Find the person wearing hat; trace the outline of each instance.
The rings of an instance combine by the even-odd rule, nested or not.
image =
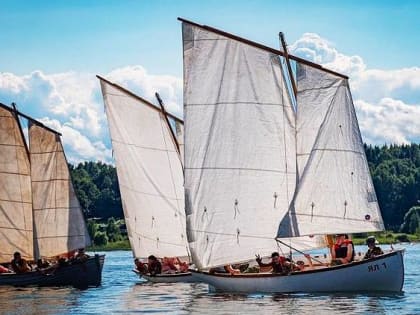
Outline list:
[[[368,246],[368,250],[365,255],[363,259],[368,259],[373,258],[377,256],[382,255],[383,253],[382,249],[378,246],[375,246],[379,243],[376,240],[374,236],[369,236],[366,240],[366,245]]]

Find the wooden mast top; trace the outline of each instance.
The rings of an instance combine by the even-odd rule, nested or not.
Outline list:
[[[280,31],[279,35],[282,46],[283,47],[284,55],[286,62],[289,74],[290,79],[292,86],[294,94],[295,99],[297,95],[297,89],[293,74],[289,58],[289,56],[286,43],[284,38],[284,34],[281,32]]]
[[[156,91],[155,95],[156,99],[157,99],[159,104],[161,107],[162,113],[164,117],[171,134],[173,142],[175,143],[178,155],[180,156],[180,149],[178,141],[174,132],[170,125],[170,123],[167,116],[168,114],[166,110],[163,102],[158,93]]]
[[[241,42],[272,53],[278,55],[285,57],[284,52],[261,44],[226,32],[220,30],[206,25],[201,25],[185,19],[178,17],[178,20],[215,33]],[[297,61],[301,63],[318,69],[345,79],[348,79],[348,76],[345,75],[326,68],[318,64],[293,55],[288,55],[288,58]]]
[[[62,135],[61,133],[44,125],[44,124],[37,120],[19,111],[14,107],[15,108],[12,108],[2,103],[0,103],[0,107],[2,107],[12,112],[13,114],[13,112],[20,116],[21,116],[26,119],[43,128],[60,136]]]
[[[104,78],[99,75],[96,75],[97,78],[111,85],[121,91],[128,94],[133,97],[149,106],[154,109],[161,112],[163,110],[152,103],[139,96],[128,90],[119,85],[108,80]],[[175,120],[183,124],[184,122],[182,119],[170,113],[165,111],[165,114]]]

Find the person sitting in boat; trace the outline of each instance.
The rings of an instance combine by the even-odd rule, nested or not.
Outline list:
[[[336,237],[336,242],[332,248],[331,249],[331,253],[332,259],[331,264],[332,266],[337,265],[346,264],[352,262],[353,262],[355,254],[353,242],[349,239],[347,234],[337,234]]]
[[[11,271],[6,267],[0,264],[0,274],[3,273],[10,273]]]
[[[169,273],[174,273],[178,272],[178,269],[176,265],[177,262],[176,262],[175,258],[169,257],[164,257],[162,260],[162,273],[166,273],[171,274]]]
[[[378,243],[374,236],[369,236],[366,240],[366,245],[368,246],[368,250],[365,255],[363,259],[368,259],[373,258],[380,255],[384,254],[382,250],[379,246],[376,246]]]
[[[162,272],[165,273],[184,272],[188,272],[189,267],[187,263],[180,260],[179,257],[164,257],[162,261]]]
[[[229,265],[224,265],[226,266],[222,266],[210,268],[209,272],[210,274],[221,273],[230,273],[231,275],[240,274],[241,272],[239,269],[235,268],[237,266]]]
[[[37,265],[36,269],[39,270],[40,270],[50,267],[51,265],[48,261],[40,258],[39,260],[38,258],[36,265]]]
[[[163,273],[162,272],[162,266],[160,262],[154,255],[150,255],[148,258],[148,273],[152,276]]]
[[[177,257],[175,258],[177,262],[176,265],[178,269],[178,271],[183,273],[188,272],[189,266],[187,262],[184,262],[179,259],[179,257]]]
[[[272,259],[270,263],[263,263],[261,258],[260,255],[256,255],[256,260],[259,266],[262,267],[271,267],[271,271],[274,273],[286,274],[290,272],[291,269],[290,262],[287,262],[285,257],[284,256],[280,256],[278,252],[273,252],[271,255],[271,259]]]
[[[301,271],[305,269],[313,269],[313,265],[311,257],[309,254],[304,254],[304,256],[308,261],[308,266],[306,266],[304,261],[300,260],[296,262],[293,266],[293,271]]]
[[[74,257],[74,260],[77,262],[84,262],[88,260],[90,256],[89,255],[85,253],[85,249],[84,248],[80,248],[77,253]]]
[[[147,263],[145,263],[141,262],[138,258],[135,258],[134,261],[135,267],[136,265],[136,270],[141,274],[146,274],[148,271]]]
[[[234,267],[238,267],[236,266],[231,265],[227,265],[225,266],[224,267],[224,268],[226,272],[231,274],[232,275],[236,275],[241,273],[240,269]]]
[[[13,271],[18,274],[25,273],[31,271],[31,269],[26,260],[22,258],[20,253],[19,252],[15,252],[14,254],[14,258],[11,262],[11,266]]]

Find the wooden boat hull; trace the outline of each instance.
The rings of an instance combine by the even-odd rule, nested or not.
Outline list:
[[[197,280],[195,276],[193,276],[191,272],[182,273],[170,274],[161,274],[154,276],[140,274],[137,270],[133,270],[135,273],[139,275],[139,277],[153,283],[191,283],[198,282],[195,280]]]
[[[292,274],[284,276],[276,274],[243,274],[239,275],[219,274],[211,274],[204,272],[191,271],[199,281],[209,284],[211,290],[219,292],[252,293],[283,293],[306,292],[348,292],[379,291],[398,292],[402,290],[404,279],[403,250],[398,250],[372,259],[355,262],[351,264],[291,273]]]
[[[54,271],[46,274],[37,271],[20,274],[0,274],[0,285],[23,286],[72,286],[78,288],[96,287],[101,284],[103,264],[104,264],[105,255],[95,255],[94,257],[90,257],[87,261],[83,263],[61,266]]]

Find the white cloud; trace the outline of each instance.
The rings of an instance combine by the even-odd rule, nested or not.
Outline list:
[[[71,72],[48,75],[40,71],[35,71],[27,75],[19,76],[9,73],[0,73],[0,100],[4,103],[16,102],[19,110],[35,118],[48,117],[48,123],[53,125],[63,133],[63,141],[70,161],[76,161],[88,159],[102,160],[107,162],[111,161],[110,149],[97,149],[94,144],[107,136],[107,128],[104,128],[105,118],[103,111],[103,106],[98,97],[99,93],[98,85],[94,76],[89,74]]]
[[[146,70],[141,66],[128,66],[126,67],[117,69],[109,73],[109,74],[105,77],[119,84],[149,101],[153,103],[157,103],[155,96],[155,92],[159,93],[168,111],[178,116],[182,117],[182,92],[183,84],[182,79],[168,75],[154,75],[148,74]]]
[[[99,83],[94,74],[86,73],[69,72],[53,74],[46,74],[41,71],[35,71],[29,74],[20,76],[10,73],[0,73],[0,102],[7,104],[16,102],[19,110],[35,118],[45,117],[41,119],[52,127],[63,133],[63,142],[70,161],[97,160],[108,162],[112,161],[108,130]],[[156,104],[154,93],[159,92],[169,112],[173,113],[182,117],[182,80],[176,77],[167,75],[150,75],[142,66],[129,66],[112,71],[104,77],[120,84]]]
[[[306,59],[322,65],[329,69],[342,72],[349,75],[357,74],[365,70],[366,66],[360,56],[348,56],[337,51],[337,49],[328,41],[317,34],[311,33],[305,33],[305,34],[292,45],[291,45],[290,49],[294,54]]]
[[[362,132],[365,136],[365,141],[369,143],[383,143],[384,141],[388,143],[404,143],[417,142],[420,138],[420,129],[419,125],[420,113],[420,106],[410,105],[406,104],[402,101],[389,98],[384,98],[376,104],[372,104],[362,100],[355,100],[355,106],[358,114],[359,124]]]
[[[95,160],[112,161],[108,130],[99,83],[94,74],[73,72],[46,74],[41,71],[35,71],[29,74],[19,76],[12,73],[0,73],[0,102],[9,104],[13,101],[17,103],[20,110],[36,118],[42,117],[45,122],[63,133],[63,140],[70,161]],[[326,67],[349,75],[360,125],[365,141],[373,144],[419,142],[420,101],[420,68],[416,67],[392,70],[369,69],[360,56],[349,56],[337,50],[332,43],[315,34],[306,33],[290,47],[294,54],[322,64]],[[182,117],[182,79],[174,76],[166,75],[154,75],[147,72],[140,64],[116,69],[103,76],[121,85],[148,100],[156,104],[154,93],[159,92],[168,110],[178,116]]]
[[[99,160],[103,161],[108,162],[111,155],[111,150],[107,148],[101,141],[92,142],[88,137],[84,135],[79,131],[66,124],[63,124],[58,120],[45,117],[45,118],[38,119],[47,126],[61,133],[63,143],[67,149],[66,150],[66,154],[70,162],[77,163],[86,160]]]
[[[365,142],[377,144],[392,143],[420,142],[420,68],[415,67],[392,70],[369,69],[360,56],[348,56],[338,51],[330,42],[316,34],[306,33],[291,46],[291,51],[299,56],[321,64],[325,67],[345,74],[349,76],[360,126]]]

